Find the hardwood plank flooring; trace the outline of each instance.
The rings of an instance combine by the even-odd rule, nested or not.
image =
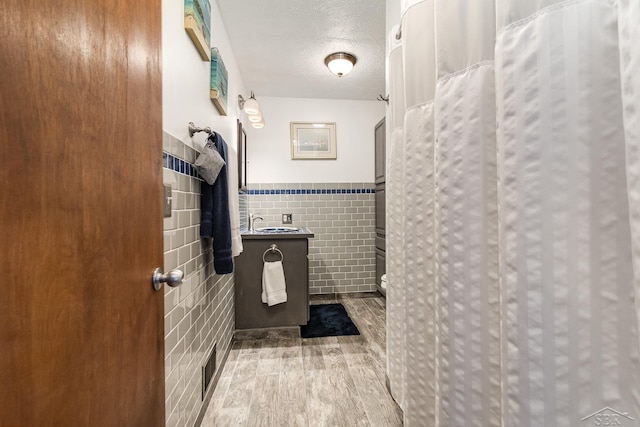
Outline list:
[[[289,337],[270,337],[262,339],[235,341],[232,348],[201,425],[205,427],[273,426],[316,427],[342,426],[385,427],[402,426],[402,413],[387,391],[385,384],[385,317],[384,298],[340,298],[336,301],[342,303],[362,335],[305,339]],[[316,300],[311,303],[334,303],[336,299]]]

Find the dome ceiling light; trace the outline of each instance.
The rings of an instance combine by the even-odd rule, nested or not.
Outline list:
[[[326,65],[332,73],[339,77],[346,75],[352,70],[356,62],[356,57],[351,54],[343,52],[338,52],[330,55],[325,58],[325,63]]]

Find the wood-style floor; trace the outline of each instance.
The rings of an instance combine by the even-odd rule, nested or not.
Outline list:
[[[384,299],[376,297],[340,299],[362,335],[305,339],[285,337],[238,341],[234,342],[201,426],[270,426],[305,426],[309,427],[336,426],[402,426],[402,413],[390,396],[385,385],[385,318]],[[311,303],[330,303],[336,300],[316,300]]]

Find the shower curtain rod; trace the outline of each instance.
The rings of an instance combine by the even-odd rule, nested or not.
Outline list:
[[[188,126],[190,138],[191,136],[192,138],[194,134],[200,132],[205,132],[209,134],[209,135],[213,135],[214,133],[211,129],[210,127],[200,128],[201,127],[196,127],[194,123],[193,122],[189,122],[189,128]]]

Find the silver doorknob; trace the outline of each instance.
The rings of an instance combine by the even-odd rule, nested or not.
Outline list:
[[[173,287],[179,286],[183,281],[184,274],[181,270],[175,269],[171,270],[164,275],[161,268],[156,268],[153,273],[152,278],[153,286],[156,291],[160,290],[162,286],[162,283],[166,283],[168,286]]]

